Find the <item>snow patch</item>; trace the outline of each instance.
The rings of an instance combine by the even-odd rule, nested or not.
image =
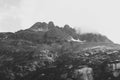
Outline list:
[[[84,43],[85,42],[87,41],[82,41],[79,39],[75,39],[72,37],[67,41],[71,42],[71,41]]]

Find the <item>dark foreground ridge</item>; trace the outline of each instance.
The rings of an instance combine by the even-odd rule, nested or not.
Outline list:
[[[120,45],[114,43],[105,36],[104,35],[92,33],[78,34],[76,30],[68,25],[66,25],[63,27],[56,26],[53,22],[49,22],[48,24],[44,22],[37,22],[31,27],[27,29],[18,31],[14,33],[10,32],[6,33],[0,33],[0,80],[86,80],[109,80],[115,80],[120,79],[119,77],[120,71],[119,72],[120,66],[119,68],[120,52]],[[89,76],[84,76],[86,71],[89,71]],[[116,63],[116,67],[114,66]],[[88,75],[87,72],[86,75]]]

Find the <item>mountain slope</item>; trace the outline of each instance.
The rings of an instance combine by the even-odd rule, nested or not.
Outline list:
[[[97,76],[101,74],[96,73],[98,72],[97,71],[104,61],[112,61],[119,60],[120,56],[119,51],[120,53],[120,46],[119,44],[115,44],[105,36],[104,36],[100,34],[88,33],[82,34],[78,34],[75,29],[71,28],[68,24],[63,27],[55,26],[53,22],[49,22],[48,24],[44,22],[37,22],[31,27],[27,29],[18,31],[14,33],[9,33],[11,32],[5,33],[0,33],[0,79],[3,80],[62,80],[61,75],[65,73],[72,75],[69,73],[72,73],[72,69],[70,67],[72,66],[73,69],[77,69],[78,66],[83,65],[87,65],[93,68],[94,69]],[[63,79],[66,80],[68,79]]]

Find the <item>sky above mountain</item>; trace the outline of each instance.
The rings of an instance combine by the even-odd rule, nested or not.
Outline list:
[[[120,43],[120,37],[118,36],[120,33],[119,29],[120,25],[120,2],[119,0],[0,0],[0,32],[12,31],[16,31],[20,29],[24,29],[29,27],[34,24],[34,23],[39,21],[42,22],[46,22],[53,21],[56,25],[60,26],[64,26],[65,24],[69,24],[71,27],[80,28],[82,32],[97,32],[101,33],[105,35],[113,41],[117,43]]]

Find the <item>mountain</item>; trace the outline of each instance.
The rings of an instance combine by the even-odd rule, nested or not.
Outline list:
[[[73,69],[77,69],[78,66],[83,65],[87,65],[93,68],[95,73],[95,78],[97,78],[97,76],[100,76],[99,71],[101,66],[105,61],[109,62],[110,61],[115,61],[120,59],[120,45],[113,42],[105,36],[101,34],[96,33],[92,33],[78,34],[76,30],[68,25],[66,25],[63,27],[56,26],[53,22],[46,23],[44,22],[38,22],[34,24],[29,28],[24,30],[20,30],[14,33],[11,32],[1,33],[0,34],[0,80],[67,80],[67,78],[63,79],[60,77],[66,72],[69,76],[73,74]]]
[[[114,43],[112,41],[105,36],[104,36],[100,34],[89,33],[85,33],[85,34],[80,35],[80,39],[82,40],[86,40],[88,42],[101,42],[110,43]]]
[[[96,42],[100,43],[98,42],[109,43],[114,43],[105,36],[100,34],[92,33],[78,34],[76,30],[75,29],[70,27],[69,25],[65,25],[64,27],[55,26],[53,22],[49,22],[48,24],[44,22],[38,22],[36,23],[31,27],[25,30],[21,30],[14,33],[2,33],[0,34],[0,38],[7,38],[7,37],[11,39],[19,39],[31,41],[34,43],[40,43],[38,44],[45,43],[60,42],[68,41],[81,42],[83,41],[84,43],[84,41],[89,42]]]

